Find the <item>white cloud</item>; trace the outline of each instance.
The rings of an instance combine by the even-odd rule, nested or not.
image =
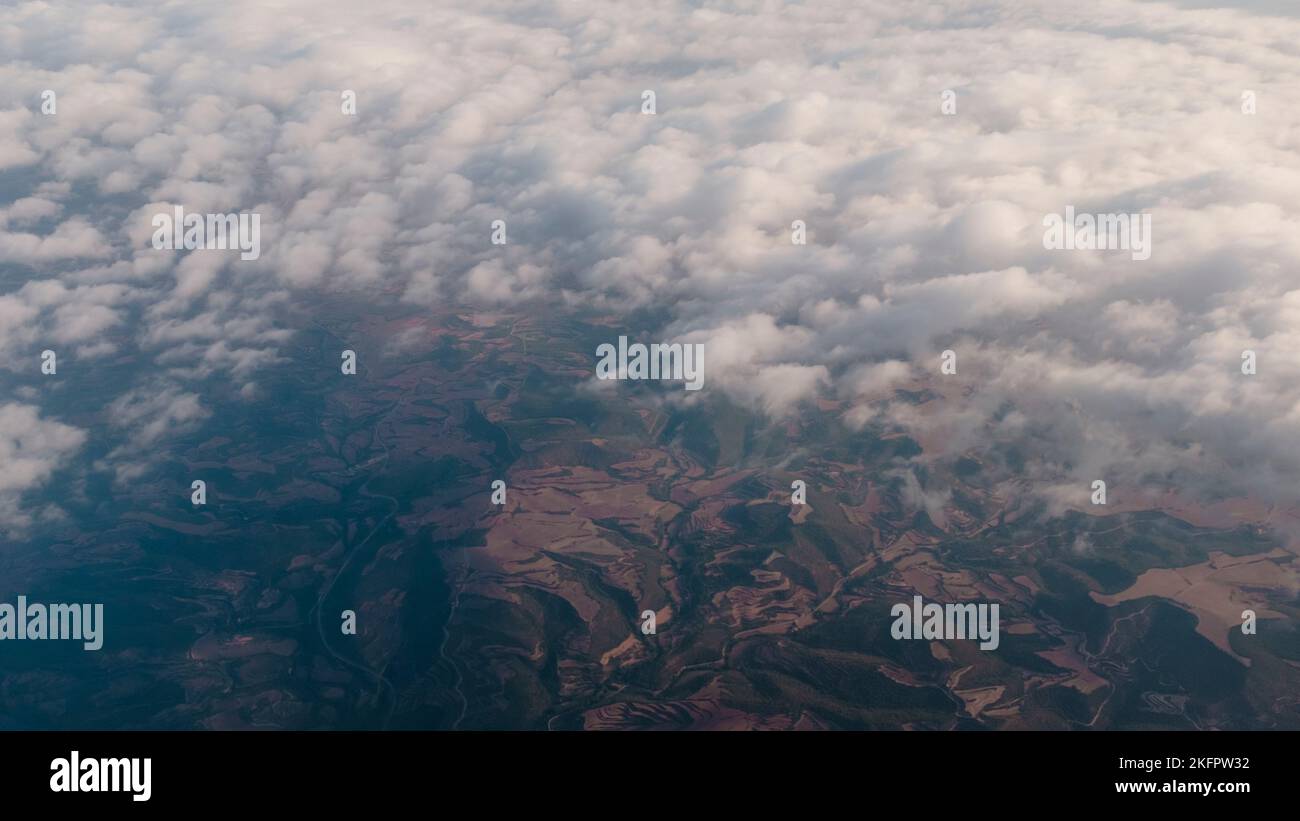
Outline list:
[[[37,408],[29,404],[7,402],[0,405],[0,464],[5,468],[0,473],[0,532],[20,530],[31,523],[31,515],[19,507],[22,495],[45,484],[57,470],[81,449],[87,438],[86,431],[41,416]]]

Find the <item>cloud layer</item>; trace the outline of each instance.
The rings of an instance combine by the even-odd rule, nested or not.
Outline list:
[[[709,385],[778,418],[817,398],[843,401],[846,425],[888,424],[943,433],[927,440],[927,457],[944,458],[981,445],[1029,443],[1044,488],[1106,476],[1127,483],[1213,478],[1222,488],[1285,498],[1300,463],[1300,53],[1300,19],[1267,16],[1262,5],[1227,11],[1109,0],[1063,14],[1057,2],[660,3],[450,3],[223,2],[17,4],[0,12],[0,362],[27,371],[41,348],[62,349],[86,361],[130,351],[159,365],[109,406],[105,435],[120,437],[100,465],[128,478],[140,468],[134,450],[162,447],[170,423],[200,425],[207,414],[196,380],[219,375],[251,395],[290,334],[275,322],[279,306],[326,292],[421,306],[449,303],[619,313],[648,308],[667,318],[662,335],[707,343]],[[241,263],[236,252],[164,253],[149,247],[151,215],[178,205],[196,212],[260,212],[263,256]],[[1070,205],[1082,212],[1151,213],[1155,251],[1145,262],[1121,252],[1045,251],[1041,219]],[[84,437],[27,405],[10,405],[9,442],[39,441],[47,452],[0,511],[19,520],[14,494],[39,486]],[[892,389],[940,383],[939,353],[958,352],[942,408],[925,411],[892,399]],[[508,245],[488,242],[494,219],[507,221]],[[790,244],[792,221],[806,221],[808,245]],[[1240,373],[1242,350],[1257,352],[1258,374]],[[356,91],[357,115],[342,114],[341,91]],[[941,113],[942,91],[955,91],[956,114]],[[656,114],[641,113],[643,90],[655,92]],[[56,92],[57,113],[42,113],[43,91]],[[1255,92],[1257,113],[1242,113],[1243,91]]]

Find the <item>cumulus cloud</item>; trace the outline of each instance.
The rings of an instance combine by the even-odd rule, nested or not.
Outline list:
[[[108,453],[101,462],[101,466],[112,470],[117,481],[127,481],[140,476],[159,455],[158,447],[173,438],[193,430],[210,415],[198,394],[182,391],[172,385],[153,389],[137,389],[120,396],[106,409],[110,426],[126,432],[126,441]]]
[[[35,406],[23,403],[7,402],[0,405],[0,464],[5,467],[0,473],[0,533],[13,533],[31,524],[32,514],[20,506],[23,494],[44,485],[58,469],[69,461],[83,446],[87,438],[86,431],[42,416]]]

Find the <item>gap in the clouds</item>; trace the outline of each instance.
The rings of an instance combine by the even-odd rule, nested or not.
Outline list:
[[[1144,2],[1171,5],[1184,9],[1207,10],[1236,10],[1255,14],[1294,17],[1300,17],[1300,6],[1293,0],[1140,0]]]
[[[29,165],[16,167],[0,170],[0,208],[6,207],[19,199],[30,196],[45,178],[39,165]]]

